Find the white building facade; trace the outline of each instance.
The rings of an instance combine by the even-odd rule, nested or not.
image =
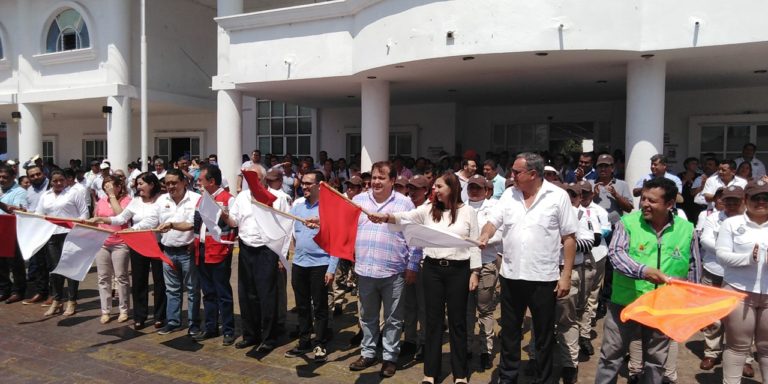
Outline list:
[[[36,154],[65,167],[70,159],[87,160],[108,157],[114,168],[125,168],[128,162],[138,159],[140,154],[140,2],[127,0],[31,1],[0,1],[0,122],[5,134],[7,156],[25,161]],[[216,150],[215,94],[210,90],[210,79],[216,72],[216,39],[215,8],[200,3],[180,0],[147,1],[148,77],[149,155],[160,155],[170,160],[181,154],[206,156]]]
[[[598,1],[514,2],[499,0],[339,0],[250,12],[248,0],[218,0],[219,62],[212,89],[219,91],[219,136],[224,122],[234,128],[226,134],[238,140],[234,127],[242,123],[242,150],[258,147],[273,152],[297,152],[287,126],[266,126],[269,102],[263,105],[256,100],[275,100],[312,108],[310,153],[323,149],[334,159],[361,151],[362,168],[396,153],[434,158],[441,149],[456,154],[467,149],[484,151],[558,150],[574,139],[593,139],[597,150],[625,148],[627,155],[626,176],[630,184],[649,171],[649,158],[655,153],[666,153],[680,170],[683,158],[711,151],[721,157],[735,157],[747,141],[757,142],[760,157],[768,155],[768,30],[762,21],[768,2],[747,0],[738,6],[716,1]]]

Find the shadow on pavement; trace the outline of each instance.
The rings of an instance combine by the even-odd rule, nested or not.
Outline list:
[[[145,335],[144,333],[136,331],[129,326],[123,326],[122,327],[110,328],[97,333],[97,334],[108,336],[113,336],[117,338],[114,340],[108,341],[92,345],[91,348],[99,348],[106,345],[113,345],[136,338]]]
[[[177,337],[173,339],[165,341],[161,343],[163,345],[179,351],[191,352],[195,352],[203,348],[203,345],[196,342],[190,337],[183,333],[182,336]]]
[[[72,327],[94,319],[99,316],[73,316],[71,317],[67,317],[60,320],[57,324],[57,326],[66,327]]]

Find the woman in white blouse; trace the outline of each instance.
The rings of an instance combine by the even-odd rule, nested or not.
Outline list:
[[[766,252],[768,245],[765,241],[768,236],[768,183],[762,180],[750,181],[745,188],[745,197],[746,213],[729,218],[722,222],[716,242],[716,258],[724,268],[723,288],[744,293],[748,296],[724,319],[726,349],[723,355],[723,384],[740,383],[744,364],[753,341],[757,347],[761,372],[763,376],[768,375],[768,285]]]
[[[64,174],[61,170],[53,170],[50,175],[50,189],[42,194],[35,213],[48,216],[78,219],[84,220],[88,218],[88,208],[82,193],[67,186],[67,181]],[[79,282],[60,275],[51,273],[50,278],[51,292],[54,300],[44,316],[51,316],[61,312],[64,295],[64,282],[67,281],[67,300],[64,315],[69,316],[75,314]],[[56,268],[61,257],[64,243],[67,233],[66,229],[58,227],[46,245],[48,266],[50,272]]]
[[[145,257],[131,249],[130,253],[132,282],[131,287],[131,292],[134,308],[134,328],[138,330],[144,328],[148,317],[149,272],[151,267],[154,286],[154,328],[161,328],[164,324],[166,313],[166,297],[162,261]],[[160,182],[152,172],[143,172],[136,179],[138,194],[139,198],[134,198],[118,215],[110,217],[95,217],[91,222],[115,225],[123,225],[132,221],[131,229],[142,230],[157,228],[159,221],[158,209],[155,202],[160,193]]]
[[[426,322],[424,354],[424,376],[422,383],[433,383],[441,374],[443,320],[447,305],[450,342],[452,371],[455,383],[467,383],[468,371],[467,346],[467,300],[470,291],[474,291],[478,284],[478,272],[481,265],[481,251],[476,246],[465,248],[424,248],[423,252],[424,258],[422,270],[423,288],[426,306]],[[373,214],[369,216],[371,221],[392,223],[411,222],[453,233],[466,238],[474,239],[479,236],[479,230],[476,210],[461,202],[461,186],[458,177],[449,171],[436,180],[434,185],[435,203],[428,205],[424,205],[408,212],[392,214]]]

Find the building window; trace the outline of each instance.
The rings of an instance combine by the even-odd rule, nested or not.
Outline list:
[[[51,137],[43,137],[42,144],[43,153],[42,154],[42,159],[44,164],[48,164],[55,163],[55,138]]]
[[[389,157],[392,158],[396,156],[416,157],[414,142],[414,133],[410,132],[393,132],[389,134]],[[347,156],[348,159],[354,159],[360,155],[362,146],[361,137],[361,133],[349,133],[346,138]]]
[[[511,153],[517,153],[527,151],[549,151],[553,153],[577,153],[582,151],[582,140],[593,140],[594,150],[598,152],[610,150],[610,123],[606,122],[553,122],[549,123],[503,124],[493,125],[490,148],[495,152],[507,151]]]
[[[312,109],[294,104],[274,101],[262,100],[258,102],[257,119],[257,147],[264,154],[282,155],[289,153],[299,156],[310,156],[312,131]]]
[[[108,157],[107,154],[107,141],[102,139],[95,140],[83,140],[83,154],[84,164],[90,164],[91,161],[96,160],[101,160]]]
[[[157,137],[155,143],[155,154],[165,160],[167,168],[171,168],[171,164],[183,156],[187,156],[190,158],[201,158],[201,138],[198,136],[181,136],[179,137]]]
[[[72,9],[67,9],[58,14],[54,19],[50,25],[46,41],[46,53],[65,51],[90,47],[90,41],[87,26],[80,13]]]
[[[700,128],[700,154],[712,153],[718,158],[734,159],[740,157],[743,145],[749,142],[755,143],[758,149],[756,157],[765,159],[768,152],[768,123],[736,123],[728,124],[722,124],[702,125]]]

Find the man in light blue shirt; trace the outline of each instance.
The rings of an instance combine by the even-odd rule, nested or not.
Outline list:
[[[331,256],[316,244],[314,238],[320,229],[310,228],[299,222],[294,222],[295,251],[291,274],[291,281],[295,296],[299,325],[299,341],[297,346],[285,353],[285,357],[289,358],[300,357],[312,350],[315,362],[320,363],[327,361],[326,344],[330,336],[328,329],[329,313],[328,302],[328,287],[332,284],[339,259]],[[319,183],[325,180],[323,173],[315,170],[302,175],[301,184],[305,200],[294,205],[290,214],[303,218],[319,217]],[[313,349],[311,337],[314,322],[315,344]]]
[[[0,301],[5,301],[9,304],[20,301],[24,298],[26,287],[26,274],[24,262],[17,246],[13,258],[8,258],[4,257],[0,258]],[[15,179],[16,174],[13,168],[6,164],[0,165],[0,214],[10,214],[17,209],[24,209],[27,205],[27,191],[20,186]],[[11,283],[11,273],[14,277]]]
[[[494,187],[493,192],[492,199],[498,200],[504,192],[506,179],[502,176],[497,173],[497,165],[495,160],[491,159],[486,159],[483,164],[483,173],[486,179],[492,182]]]
[[[637,182],[633,191],[633,196],[638,197],[642,191],[644,182],[651,179],[659,177],[663,177],[674,182],[678,189],[678,195],[682,190],[682,181],[675,175],[667,172],[667,164],[668,162],[667,157],[661,154],[657,154],[651,157],[651,173],[645,176]]]

